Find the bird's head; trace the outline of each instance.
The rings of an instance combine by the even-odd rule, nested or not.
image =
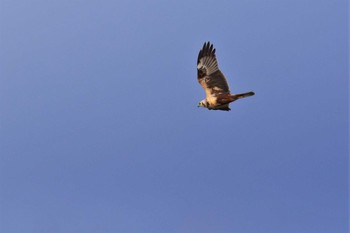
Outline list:
[[[201,101],[200,101],[197,107],[202,107],[207,108],[208,107],[208,103],[206,99],[205,99]]]

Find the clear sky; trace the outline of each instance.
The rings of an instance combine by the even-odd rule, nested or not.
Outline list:
[[[348,229],[348,64],[348,16],[349,6],[347,0],[203,0],[199,1],[67,0],[54,1],[38,0],[0,0],[0,105],[1,109],[0,148],[0,233],[116,233],[213,233],[346,233]],[[226,76],[234,93],[254,91],[257,95],[232,103],[230,112],[210,111],[196,106],[206,96],[196,79],[196,63],[199,50],[205,41],[211,41],[216,48],[220,68]]]

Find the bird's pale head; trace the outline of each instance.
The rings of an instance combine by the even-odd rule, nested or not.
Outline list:
[[[208,104],[207,100],[205,99],[201,101],[200,101],[198,105],[198,107],[202,107],[207,108]]]

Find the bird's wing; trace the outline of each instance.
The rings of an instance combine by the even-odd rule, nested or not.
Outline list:
[[[206,93],[207,97],[212,96],[216,96],[220,94],[229,94],[230,92],[228,84],[225,77],[218,67],[218,62],[215,54],[215,50],[210,42],[206,42],[208,43],[204,43],[203,47],[200,51],[198,57],[197,63],[198,81],[204,89]]]

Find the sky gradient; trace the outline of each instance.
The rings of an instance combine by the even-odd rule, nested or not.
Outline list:
[[[0,233],[78,232],[167,233],[215,232],[220,233],[348,233],[348,169],[349,161],[348,128],[349,48],[348,19],[349,5],[347,0],[301,0],[167,1],[153,0],[147,1],[117,0],[95,1],[71,0],[51,1],[0,0],[0,11]],[[207,40],[214,44],[220,68],[227,78],[233,93],[254,91],[257,95],[232,103],[230,112],[210,111],[196,106],[206,96],[196,79],[196,63],[199,50]]]

